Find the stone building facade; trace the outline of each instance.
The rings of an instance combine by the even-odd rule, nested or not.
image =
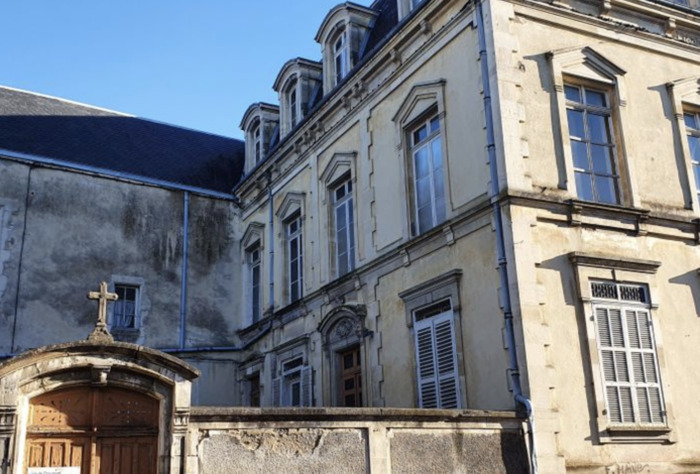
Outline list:
[[[114,304],[109,320],[116,338],[171,352],[203,372],[193,387],[193,405],[376,407],[514,410],[526,421],[531,470],[546,472],[692,472],[700,469],[700,452],[695,417],[700,386],[688,367],[700,347],[700,202],[700,5],[693,1],[377,0],[367,7],[347,2],[331,9],[316,34],[323,60],[293,59],[283,65],[274,85],[280,104],[253,103],[241,120],[246,145],[231,143],[231,160],[242,166],[225,184],[192,183],[179,178],[144,181],[137,169],[117,175],[36,158],[42,153],[1,145],[0,217],[4,216],[0,302],[7,331],[0,335],[0,349],[11,355],[31,347],[76,339],[89,325],[76,305],[60,296],[104,278],[134,307]],[[107,212],[120,217],[95,230],[92,224]],[[121,262],[105,259],[106,247],[120,249]],[[91,187],[102,199],[85,202]],[[61,241],[48,245],[46,235],[61,235]]]

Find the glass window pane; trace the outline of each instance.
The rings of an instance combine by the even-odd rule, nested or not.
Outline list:
[[[571,140],[572,153],[575,168],[588,171],[590,166],[588,160],[586,143],[581,141]]]
[[[588,125],[590,137],[590,141],[594,143],[610,143],[607,124],[607,117],[602,115],[592,114],[588,114]]]
[[[428,176],[430,171],[429,170],[428,151],[426,147],[423,147],[415,152],[414,156],[415,166],[416,179],[420,179],[424,178]]]
[[[432,218],[432,209],[428,206],[418,209],[419,228],[419,232],[422,233],[432,228],[433,227]]]
[[[698,129],[695,118],[695,115],[691,114],[684,114],[684,120],[687,127],[694,129]]]
[[[570,86],[565,86],[565,96],[567,100],[573,101],[578,103],[582,103],[582,101],[580,95],[580,91],[578,87]]]
[[[614,170],[612,162],[611,150],[608,146],[595,145],[591,144],[591,155],[594,173],[599,174],[614,174]]]
[[[583,112],[578,110],[567,109],[567,114],[569,129],[570,136],[574,137],[583,138],[585,137],[584,129]]]
[[[688,136],[688,140],[689,150],[692,161],[696,162],[700,162],[700,137],[692,136]]]
[[[700,165],[694,165],[695,178],[696,184],[696,191],[697,189],[699,193],[700,191]]]
[[[436,210],[436,223],[439,223],[445,220],[446,213],[445,210],[445,200],[443,196],[440,196],[436,198],[435,206]]]
[[[605,94],[598,91],[594,91],[586,89],[585,93],[586,97],[586,104],[588,105],[604,107],[606,106]]]
[[[430,122],[430,127],[431,133],[436,131],[439,130],[439,119],[436,117],[434,117]]]
[[[613,204],[617,204],[618,203],[616,182],[614,178],[608,177],[604,177],[596,176],[594,177],[596,189],[598,196],[598,202],[601,202]]]
[[[575,173],[576,179],[577,194],[580,199],[585,200],[594,200],[590,175],[586,173],[580,173]]]
[[[426,206],[430,206],[431,201],[430,184],[429,177],[416,181],[417,202],[417,206],[420,208]]]
[[[432,159],[432,163],[434,172],[442,169],[442,152],[441,141],[440,137],[436,137],[431,143]]]

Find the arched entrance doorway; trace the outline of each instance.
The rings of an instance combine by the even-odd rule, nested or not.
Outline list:
[[[29,406],[26,445],[26,473],[38,472],[37,468],[80,467],[80,473],[101,474],[151,474],[157,471],[157,446],[159,423],[159,401],[144,394],[115,387],[77,387],[50,392],[30,399]]]

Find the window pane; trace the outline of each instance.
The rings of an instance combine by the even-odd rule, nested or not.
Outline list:
[[[694,168],[696,185],[696,189],[700,192],[700,165],[696,165],[692,168]]]
[[[416,130],[413,135],[414,143],[415,144],[419,143],[422,141],[427,137],[428,133],[427,126],[423,126]]]
[[[414,156],[415,166],[416,179],[420,179],[428,176],[429,172],[428,150],[427,147],[423,147],[415,152]]]
[[[433,171],[435,172],[442,169],[442,152],[441,141],[440,137],[436,137],[430,144],[432,153],[432,159]]]
[[[351,199],[347,202],[348,210],[348,246],[349,250],[348,255],[348,270],[352,270],[354,267],[355,256],[354,229],[354,223],[353,200]]]
[[[575,172],[576,180],[577,193],[578,197],[583,200],[594,200],[590,175],[586,173]]]
[[[582,140],[585,136],[584,130],[583,113],[582,111],[569,109],[568,108],[567,113],[570,136],[575,137],[582,138]]]
[[[581,141],[571,140],[572,152],[574,164],[575,168],[583,170],[589,170],[589,165],[587,153],[587,148],[586,143]]]
[[[565,86],[565,95],[566,99],[574,102],[581,103],[582,103],[582,101],[580,95],[580,91],[578,87],[570,86]]]
[[[692,114],[684,114],[684,120],[687,127],[694,129],[698,129],[698,127],[696,123],[695,116]]]
[[[604,107],[606,106],[605,95],[604,93],[590,90],[586,89],[585,93],[586,95],[586,104],[589,105]]]
[[[429,207],[431,203],[430,186],[430,182],[429,177],[424,177],[426,178],[421,179],[416,182],[417,204],[419,208],[425,207]]]
[[[588,124],[590,137],[590,141],[594,143],[610,143],[607,127],[607,117],[602,115],[592,114],[588,114]]]
[[[700,162],[700,137],[692,136],[688,136],[688,142],[690,154],[692,161],[696,162]]]
[[[598,201],[601,202],[613,204],[617,204],[618,202],[617,194],[616,183],[614,178],[607,177],[603,177],[595,176],[596,189],[598,196]]]
[[[439,130],[439,119],[436,117],[434,117],[430,122],[430,129],[431,133],[436,131]]]
[[[614,174],[614,170],[612,162],[611,150],[608,146],[595,145],[591,144],[591,155],[593,166],[593,171],[598,174],[607,174],[609,175]]]

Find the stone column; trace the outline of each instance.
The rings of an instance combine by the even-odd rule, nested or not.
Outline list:
[[[16,409],[14,406],[0,405],[0,474],[8,474],[10,471],[10,466],[12,458],[13,439],[15,431],[16,417]]]

